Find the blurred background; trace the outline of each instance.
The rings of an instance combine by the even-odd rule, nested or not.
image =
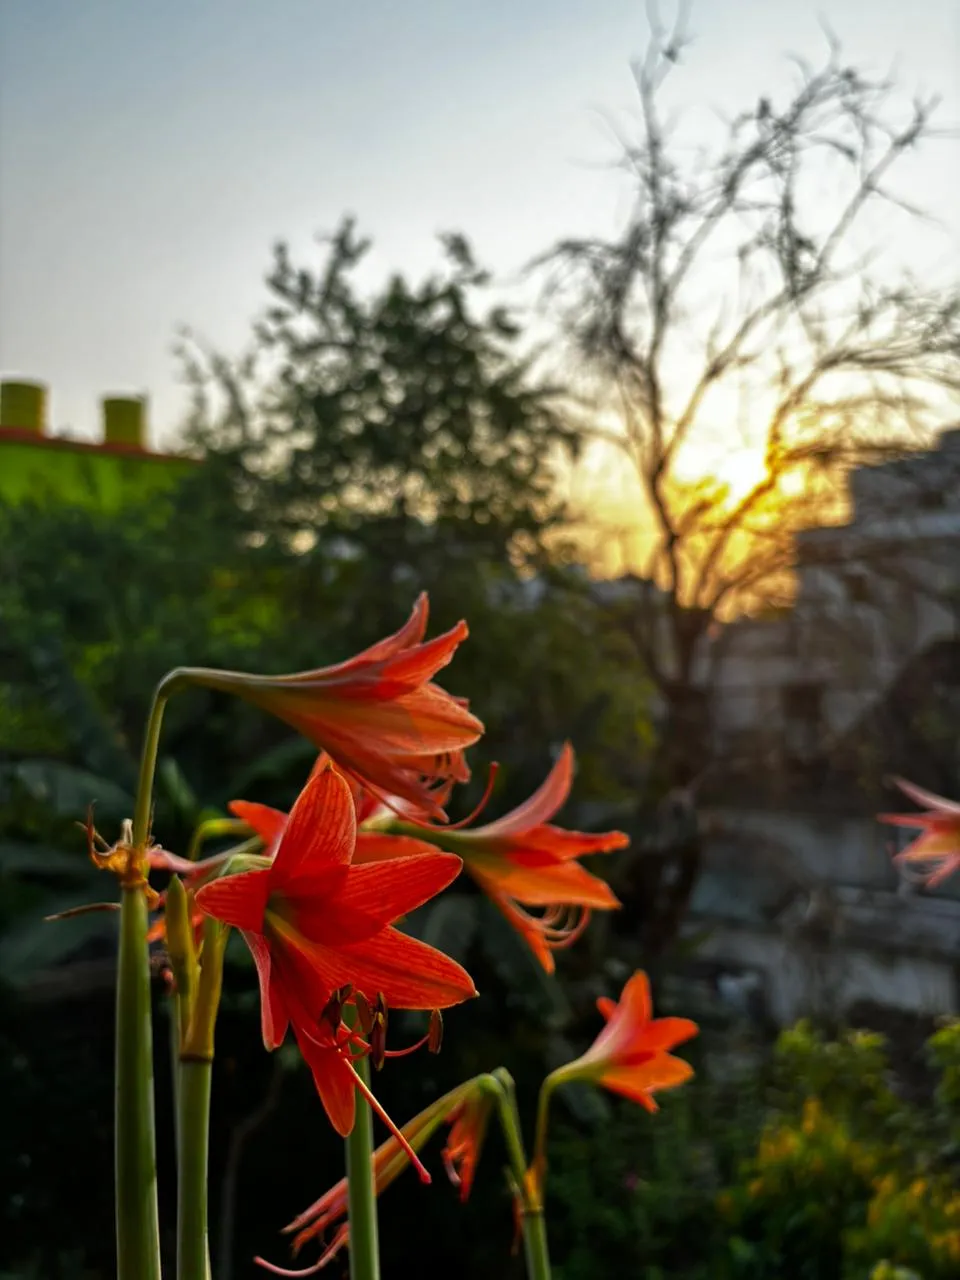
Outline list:
[[[665,1099],[657,1117],[575,1088],[557,1109],[547,1209],[557,1277],[943,1279],[960,1275],[959,900],[950,880],[931,892],[890,858],[910,837],[877,824],[876,812],[898,807],[891,774],[960,799],[960,13],[953,0],[891,3],[713,0],[645,7],[631,0],[341,6],[308,0],[139,6],[115,0],[5,0],[0,12],[0,1082],[0,1276],[93,1280],[113,1274],[111,1118],[114,920],[104,913],[48,924],[42,918],[104,895],[77,826],[94,800],[98,827],[112,839],[131,810],[140,737],[153,686],[178,663],[283,672],[333,663],[397,627],[425,588],[437,631],[466,616],[471,630],[445,680],[487,723],[454,818],[478,800],[489,762],[501,763],[491,817],[535,790],[568,738],[579,765],[563,825],[630,832],[630,850],[590,862],[623,900],[545,975],[498,914],[463,881],[407,921],[410,930],[467,963],[484,998],[450,1016],[442,1056],[397,1063],[379,1082],[385,1105],[401,1122],[469,1073],[509,1066],[527,1119],[541,1078],[596,1034],[595,1002],[641,965],[652,971],[659,1010],[699,1020],[695,1082]],[[284,1259],[280,1228],[339,1177],[341,1152],[295,1052],[263,1053],[252,969],[233,949],[216,1060],[211,1215],[217,1280],[255,1276],[254,1253]],[[312,766],[311,747],[257,711],[209,691],[173,702],[165,722],[154,831],[167,849],[183,851],[197,822],[239,797],[288,807]],[[431,1189],[403,1179],[382,1200],[383,1274],[521,1275],[501,1155],[492,1136],[468,1206],[437,1176]],[[161,1189],[173,1180],[168,1088],[159,1070]],[[170,1051],[162,1000],[157,1001],[157,1063]]]

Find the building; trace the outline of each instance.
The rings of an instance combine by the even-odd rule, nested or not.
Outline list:
[[[863,1002],[929,1014],[960,1012],[960,886],[951,881],[930,895],[890,860],[895,833],[876,821],[895,795],[884,775],[898,774],[960,798],[960,428],[942,433],[936,448],[855,470],[850,477],[851,517],[845,525],[808,529],[797,539],[795,606],[776,619],[735,621],[713,641],[711,680],[703,692],[710,702],[712,777],[703,790],[704,872],[691,905],[689,931],[708,930],[698,955],[722,974],[753,984],[776,1021],[786,1022],[811,1011],[841,1016]]]
[[[146,442],[146,401],[135,397],[105,397],[102,402],[103,438],[96,443],[49,434],[47,423],[47,389],[40,383],[5,381],[0,384],[0,502],[8,504],[59,502],[116,510],[129,501],[171,486],[195,465],[189,458],[150,451]]]

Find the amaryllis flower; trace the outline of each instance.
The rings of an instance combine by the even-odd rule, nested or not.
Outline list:
[[[653,1019],[649,982],[644,972],[638,971],[627,981],[618,1003],[603,996],[596,1004],[607,1023],[590,1048],[580,1058],[555,1070],[544,1080],[539,1098],[534,1157],[526,1178],[531,1198],[542,1203],[543,1183],[546,1172],[546,1144],[549,1101],[553,1090],[561,1084],[581,1081],[594,1083],[639,1103],[650,1112],[658,1110],[654,1093],[680,1085],[693,1075],[693,1070],[687,1062],[670,1054],[668,1050],[698,1034],[699,1027],[692,1020],[674,1017]]]
[[[350,986],[374,1003],[378,996],[394,1007],[417,1009],[444,1008],[477,994],[469,975],[449,957],[393,928],[391,923],[428,900],[453,880],[461,867],[455,856],[433,852],[401,860],[352,866],[356,838],[355,807],[345,780],[328,764],[314,773],[292,808],[273,857],[265,867],[219,877],[196,890],[196,905],[204,912],[240,930],[254,958],[260,982],[263,1039],[268,1050],[281,1044],[291,1022],[333,1124],[341,1132],[349,1132],[353,1119],[353,1090],[345,1088],[344,1047],[336,1037],[337,1026],[326,1030],[319,1020],[333,993]]]
[[[444,1163],[463,1200],[467,1198],[498,1084],[491,1076],[481,1076],[464,1083],[438,1099],[405,1125],[400,1132],[409,1150],[419,1152],[434,1133],[444,1122],[452,1126],[444,1152]],[[287,1269],[257,1258],[259,1264],[274,1274],[295,1277],[312,1275],[324,1268],[350,1239],[347,1220],[348,1188],[345,1177],[295,1219],[284,1231],[294,1234],[293,1251],[298,1254],[305,1244],[332,1231],[319,1258],[305,1269]],[[410,1164],[409,1153],[393,1135],[373,1153],[373,1168],[376,1195],[380,1195]]]
[[[620,903],[607,883],[586,871],[577,861],[580,856],[623,848],[630,840],[623,832],[587,833],[563,829],[550,822],[570,794],[575,756],[568,742],[544,783],[526,802],[493,823],[466,829],[386,820],[383,829],[388,833],[431,842],[462,857],[465,869],[524,938],[548,973],[554,970],[553,950],[570,944],[584,930],[591,911],[616,909]],[[380,857],[392,856],[388,845],[363,856]]]
[[[658,1110],[653,1093],[682,1084],[694,1074],[688,1062],[671,1055],[668,1050],[696,1035],[700,1029],[692,1020],[675,1017],[653,1019],[649,981],[645,973],[639,970],[625,984],[619,1003],[603,996],[596,1004],[607,1024],[584,1055],[552,1073],[548,1080],[554,1085],[575,1080],[591,1081],[638,1102],[651,1112]]]
[[[926,888],[936,887],[960,868],[960,803],[946,799],[899,778],[893,778],[896,785],[913,801],[924,808],[925,812],[910,814],[879,814],[880,821],[893,825],[920,829],[922,834],[894,858],[895,862],[939,864],[925,877]]]
[[[283,720],[331,755],[339,768],[377,796],[400,796],[423,813],[443,817],[439,796],[448,782],[469,780],[469,772],[462,752],[483,734],[482,723],[468,711],[466,700],[449,695],[432,681],[468,633],[465,621],[431,641],[424,641],[428,612],[428,597],[421,594],[408,621],[399,631],[337,666],[276,677],[194,668],[181,669],[171,675],[169,684],[192,683],[236,694]]]

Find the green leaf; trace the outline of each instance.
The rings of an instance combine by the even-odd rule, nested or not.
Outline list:
[[[133,809],[133,796],[123,788],[106,778],[58,761],[28,760],[13,766],[13,775],[29,796],[57,816],[82,820],[91,804],[96,804],[99,813],[116,820],[129,816]]]
[[[93,878],[96,874],[96,870],[80,847],[73,853],[40,845],[14,842],[2,842],[0,846],[0,874],[24,874],[49,877]]]
[[[36,917],[7,932],[0,941],[0,978],[12,985],[23,985],[35,972],[63,963],[94,938],[112,938],[116,936],[117,924],[112,913],[95,912],[64,921],[48,922]],[[94,898],[88,890],[82,893],[58,896],[44,902],[44,914],[54,914],[90,903]]]

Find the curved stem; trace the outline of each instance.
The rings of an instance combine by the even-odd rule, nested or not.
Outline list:
[[[149,955],[146,941],[147,925],[147,904],[141,886],[122,890],[117,980],[115,1071],[115,1141],[117,1280],[160,1280],[160,1262],[157,1193]]]
[[[373,1140],[372,1113],[369,1104],[358,1089],[356,1093],[356,1116],[353,1129],[346,1140],[346,1160],[348,1191],[348,1218],[350,1237],[350,1280],[380,1280],[376,1194],[372,1162]],[[355,1057],[354,1064],[356,1072],[369,1088],[369,1063],[366,1057]]]
[[[533,1166],[540,1181],[541,1193],[546,1171],[546,1144],[548,1124],[549,1105],[550,1099],[555,1083],[553,1076],[547,1076],[541,1086],[538,1102],[535,1136]]]
[[[141,756],[133,822],[133,844],[138,847],[144,845],[149,832],[154,779],[162,720],[167,698],[162,682],[154,694],[149,714]]]
[[[499,1087],[497,1097],[498,1111],[516,1190],[528,1280],[551,1280],[548,1245],[536,1155],[534,1165],[528,1169],[516,1101],[515,1088],[512,1076],[502,1067],[493,1073]]]

